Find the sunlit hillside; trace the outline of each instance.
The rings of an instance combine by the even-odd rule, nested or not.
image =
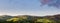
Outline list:
[[[41,17],[42,16],[36,16],[24,15],[18,16],[20,15],[16,16],[12,16],[6,15],[0,16],[0,23],[60,23],[60,14],[56,14],[58,15],[49,16],[45,16]]]

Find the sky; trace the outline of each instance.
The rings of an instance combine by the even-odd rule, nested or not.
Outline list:
[[[40,0],[0,0],[0,15],[13,15],[11,16],[20,15],[26,15],[39,16],[43,16],[56,14],[60,14],[60,9],[57,8],[52,6],[53,7],[46,6],[48,5],[41,6],[39,6],[43,4],[40,3]]]

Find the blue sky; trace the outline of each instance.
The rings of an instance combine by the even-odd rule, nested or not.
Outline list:
[[[55,14],[59,14],[60,13],[60,9],[54,8],[56,7],[49,7],[46,5],[42,7],[41,5],[40,7],[41,4],[39,0],[0,0],[0,15],[5,15],[3,14],[12,15],[20,15],[18,14],[23,15],[29,15],[42,16]]]

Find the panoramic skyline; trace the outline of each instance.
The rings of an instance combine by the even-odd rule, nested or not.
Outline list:
[[[60,9],[57,8],[52,6],[53,7],[46,6],[48,5],[43,6],[39,6],[42,5],[40,1],[41,0],[0,0],[0,15],[14,15],[12,16],[17,15],[31,15],[40,16],[51,15],[56,14],[60,14]]]

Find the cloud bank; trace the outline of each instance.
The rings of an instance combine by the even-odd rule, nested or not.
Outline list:
[[[41,4],[44,5],[52,6],[58,8],[60,8],[60,0],[40,0]]]

